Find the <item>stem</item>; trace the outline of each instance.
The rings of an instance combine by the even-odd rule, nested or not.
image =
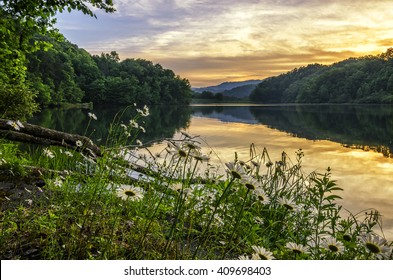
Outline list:
[[[231,234],[228,242],[226,246],[222,256],[221,259],[225,259],[224,258],[227,252],[227,250],[231,243],[233,239],[233,237],[239,224],[242,217],[243,212],[247,197],[250,191],[251,190],[247,188],[247,191],[244,197],[244,201],[243,202],[240,210],[236,219],[236,223],[233,230]]]
[[[153,221],[153,219],[156,214],[158,210],[158,209],[167,193],[168,188],[167,186],[161,197],[156,207],[155,207],[154,211],[146,228],[142,236],[142,239],[136,251],[136,252],[140,251],[141,246],[142,247],[145,240],[146,235]],[[179,164],[180,160],[178,160],[176,165],[175,168],[174,168],[169,180],[169,184],[171,183],[172,179],[173,176]]]
[[[233,177],[224,190],[222,194],[219,198],[218,200],[211,216],[206,227],[201,236],[200,239],[201,242],[199,242],[197,248],[196,248],[192,257],[193,261],[194,260],[200,247],[200,246],[205,244],[206,240],[205,236],[207,232],[210,227],[212,221],[214,217],[222,199],[225,195],[226,193],[229,189],[235,179]]]

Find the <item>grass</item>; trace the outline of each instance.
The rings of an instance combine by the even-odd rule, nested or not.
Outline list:
[[[167,147],[155,155],[137,141],[138,135],[145,130],[137,123],[150,112],[145,108],[137,111],[134,119],[127,124],[119,122],[124,112],[120,112],[113,121],[102,157],[87,156],[75,150],[66,150],[56,147],[39,148],[29,153],[23,153],[17,144],[4,141],[0,141],[0,172],[9,181],[14,181],[24,195],[11,197],[6,193],[2,194],[2,206],[0,232],[0,259],[307,259],[312,260],[335,259],[392,259],[392,244],[376,234],[376,230],[381,230],[381,221],[377,211],[369,211],[356,214],[344,213],[339,203],[341,190],[331,178],[330,169],[322,174],[304,174],[301,165],[304,154],[299,150],[293,163],[285,152],[280,159],[271,160],[266,149],[259,150],[251,144],[249,159],[236,159],[224,166],[214,166],[210,164],[211,153],[205,154],[196,137],[183,133],[180,139],[169,141]],[[36,185],[31,170],[25,166],[40,166],[39,177],[45,184]],[[131,170],[143,170],[143,175]]]

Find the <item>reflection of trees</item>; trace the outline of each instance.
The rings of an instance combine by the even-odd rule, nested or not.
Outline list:
[[[299,105],[295,106],[263,107],[250,107],[250,110],[258,121],[270,127],[285,131],[296,136],[314,140],[321,139],[326,139],[349,145],[355,145],[368,146],[372,149],[379,151],[388,156],[393,150],[393,107],[380,105],[368,106],[312,105]]]
[[[251,113],[249,108],[246,106],[193,106],[193,114],[201,114],[208,117],[214,117],[218,118],[223,121],[236,121],[243,122],[247,123],[254,122],[254,117]]]
[[[191,109],[187,106],[174,106],[158,106],[150,107],[150,116],[140,118],[138,122],[146,129],[146,133],[140,133],[138,137],[142,142],[157,140],[164,138],[171,138],[179,130],[189,126],[191,115]],[[89,119],[87,113],[91,110],[81,109],[70,109],[66,110],[56,108],[44,110],[28,121],[28,122],[63,131],[84,135]],[[122,111],[120,122],[128,125],[131,118],[132,120],[137,113],[134,107],[130,107],[122,113],[124,108],[114,107],[95,107],[92,111],[97,115],[98,121],[92,120],[85,135],[92,137],[91,138],[100,144],[105,144],[108,134],[108,130],[116,115]]]

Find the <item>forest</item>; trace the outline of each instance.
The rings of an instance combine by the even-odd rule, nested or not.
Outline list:
[[[93,55],[66,40],[57,40],[47,37],[39,40],[50,43],[53,47],[47,51],[39,50],[27,56],[28,64],[27,80],[38,93],[37,100],[41,105],[57,104],[65,102],[73,103],[90,102],[97,104],[130,104],[134,103],[143,104],[185,104],[189,102],[191,95],[190,85],[188,81],[179,77],[171,70],[165,69],[159,64],[154,64],[150,61],[142,59],[130,59],[120,60],[119,55],[114,51],[97,55]]]
[[[78,103],[83,102],[125,104],[137,103],[142,104],[184,104],[189,102],[191,98],[191,88],[188,80],[181,78],[171,70],[165,69],[160,65],[143,59],[127,59],[120,61],[119,56],[115,51],[98,55],[93,55],[66,40],[55,27],[56,15],[63,12],[79,11],[88,16],[96,17],[94,11],[98,9],[108,13],[116,12],[112,0],[55,0],[51,1],[41,0],[22,1],[10,0],[1,0],[0,5],[0,118],[25,119],[45,106],[66,103]]]
[[[296,68],[291,71],[281,75],[269,78],[260,83],[250,95],[250,100],[262,103],[362,103],[389,104],[393,103],[393,48],[389,48],[385,53],[357,58],[350,58],[329,66],[317,64],[311,64],[304,67]]]

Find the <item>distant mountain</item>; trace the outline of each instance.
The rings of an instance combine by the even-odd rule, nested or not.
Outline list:
[[[256,88],[257,84],[246,84],[248,85],[239,86],[234,88],[230,90],[224,90],[222,93],[224,97],[225,97],[244,98],[249,97],[253,90]]]
[[[215,86],[211,86],[198,88],[192,88],[192,90],[198,93],[202,93],[204,91],[209,91],[215,93],[223,92],[225,91],[229,91],[235,88],[244,86],[249,85],[256,85],[263,81],[261,80],[246,80],[248,81],[234,82],[225,82]]]

